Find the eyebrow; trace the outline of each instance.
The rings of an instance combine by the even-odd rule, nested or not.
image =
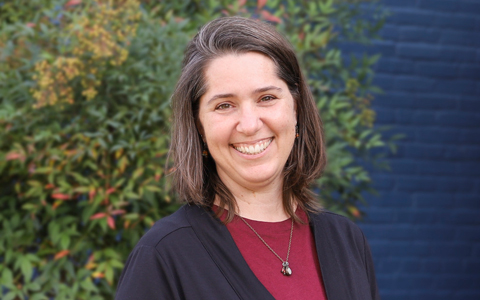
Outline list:
[[[268,86],[256,89],[257,90],[254,90],[252,94],[256,94],[261,93],[272,90],[276,90],[277,91],[282,92],[282,89],[278,87],[271,85],[272,86]],[[218,94],[209,99],[207,103],[208,104],[213,101],[217,99],[228,98],[233,97],[236,95],[231,93],[227,93],[225,94]]]

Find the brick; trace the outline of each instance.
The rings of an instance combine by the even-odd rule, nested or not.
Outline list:
[[[480,160],[480,147],[470,146],[464,146],[460,147],[456,146],[455,147],[451,146],[447,146],[449,147],[445,149],[444,153],[444,157],[447,159],[458,161],[465,161]]]
[[[401,259],[393,258],[384,258],[386,259],[382,259],[380,263],[378,264],[378,268],[375,269],[376,271],[381,273],[387,271],[391,271],[395,270],[398,271],[401,269],[402,261]]]
[[[431,252],[430,254],[432,258],[437,257],[443,257],[441,258],[450,257],[465,257],[470,256],[472,252],[472,248],[471,243],[467,242],[457,242],[453,243],[448,241],[445,242],[433,242],[429,245],[431,245]]]
[[[480,67],[476,66],[466,65],[464,65],[460,67],[459,74],[460,78],[468,79],[479,80],[480,78]],[[480,101],[476,101],[479,102],[480,102]]]
[[[459,12],[466,14],[472,14],[476,16],[480,15],[480,2],[473,0],[475,1],[459,1],[458,6],[459,4]]]
[[[421,270],[422,265],[421,264],[421,260],[419,259],[405,259],[401,264],[400,271],[406,273],[419,273]]]
[[[422,259],[422,269],[424,272],[431,273],[439,273],[441,272],[443,267],[442,265],[443,259],[433,258],[435,259],[429,258],[425,259]]]
[[[433,284],[433,280],[432,276],[426,275],[421,275],[411,274],[403,275],[403,274],[398,276],[397,280],[397,284],[403,288],[404,289],[414,289],[420,287],[425,287],[432,286]]]
[[[466,241],[470,241],[468,242],[475,241],[480,242],[480,231],[478,228],[479,221],[478,220],[480,213],[478,210],[475,214],[477,220],[471,223],[477,224],[474,226],[467,227],[461,228],[457,228],[457,231],[455,235],[455,240]]]
[[[449,274],[462,273],[464,268],[463,269],[462,259],[458,258],[450,258],[448,259],[444,259],[443,264],[442,262],[443,266],[442,269],[443,273]]]
[[[447,45],[470,46],[478,46],[479,44],[479,37],[477,33],[461,31],[453,30],[443,30],[441,36],[439,39],[441,44]]]
[[[389,241],[390,248],[389,252],[391,257],[394,257],[399,259],[404,258],[418,258],[429,257],[431,254],[431,243],[422,241],[412,241],[405,242],[407,241]]]
[[[388,7],[415,7],[417,1],[415,0],[400,0],[402,1],[396,0],[382,0],[382,4]]]
[[[422,175],[441,176],[441,175],[448,176],[452,174],[455,170],[455,164],[451,162],[439,161],[418,161],[414,163],[417,165],[417,173],[418,175]]]
[[[375,69],[378,74],[386,73],[387,74],[409,74],[413,73],[414,69],[414,63],[410,60],[393,58],[391,57],[382,57],[377,65]]]
[[[416,130],[415,140],[420,142],[433,144],[434,143],[442,144],[457,143],[461,141],[462,134],[465,129],[460,130],[458,129],[453,129],[427,128],[425,129],[421,128]]]
[[[454,207],[455,201],[455,195],[452,193],[434,193],[430,192],[418,193],[418,192],[412,197],[416,207],[425,208],[450,208]]]
[[[391,109],[388,109],[380,108],[375,110],[376,114],[376,121],[375,119],[376,124],[391,124],[395,123],[395,110]]]
[[[396,50],[396,54],[401,58],[406,58],[420,60],[437,60],[442,57],[442,49],[436,45],[430,45],[410,43],[401,43],[403,44],[398,44]],[[448,56],[448,60],[452,60],[453,55],[449,52],[447,50],[443,50],[445,52],[446,52],[445,56]]]
[[[396,192],[381,192],[380,197],[373,197],[368,199],[368,202],[373,209],[373,207],[382,208],[407,208],[412,207],[413,203],[412,195],[410,193],[394,191]],[[375,182],[378,175],[375,174],[371,176],[374,182]]]
[[[457,11],[459,7],[458,5],[458,1],[456,0],[420,0],[419,5],[420,8],[422,8],[430,10],[436,10],[451,13]]]
[[[480,269],[480,260],[476,259],[469,259],[465,261],[463,265],[464,269],[464,272],[470,274],[478,274],[478,273]]]
[[[380,286],[385,289],[389,289],[394,288],[396,287],[396,283],[395,278],[393,275],[388,275],[378,274],[376,277],[378,286]],[[382,299],[386,299],[384,298],[382,297]]]
[[[456,209],[452,211],[450,211],[450,213],[449,217],[445,220],[446,222],[455,224],[460,225],[480,225],[480,209],[474,210],[471,208],[468,209]],[[480,229],[479,231],[479,237],[480,235]]]
[[[436,92],[443,93],[447,93],[457,95],[472,95],[472,96],[476,94],[476,81],[458,79],[456,80],[438,80],[435,82],[434,89]]]
[[[415,239],[424,241],[447,240],[453,240],[455,236],[455,229],[450,226],[440,225],[427,225],[425,226],[416,226],[413,236]]]
[[[474,112],[480,112],[480,100],[476,98],[472,98],[462,97],[462,99],[458,101],[459,103],[459,109],[463,111]]]
[[[376,175],[372,176],[373,185],[375,189],[384,190],[390,190],[393,188],[394,182],[393,178],[390,175],[384,174],[380,175]]]
[[[399,38],[399,30],[397,26],[393,26],[388,24],[385,24],[383,28],[379,31],[379,35],[383,38],[382,39],[389,41],[397,41]]]
[[[434,145],[415,143],[416,144],[411,144],[405,147],[406,148],[405,152],[405,156],[409,158],[420,159],[430,160],[434,161],[443,159],[445,156],[445,152],[444,147],[446,146],[440,145]]]
[[[397,76],[394,81],[394,89],[400,91],[405,91],[424,92],[431,91],[435,85],[435,81],[433,80],[420,77],[411,77]]]
[[[403,91],[392,91],[387,94],[377,96],[374,101],[372,107],[375,111],[379,108],[395,108],[418,109],[431,110],[444,109],[444,110],[457,108],[458,103],[457,96],[453,95],[443,95],[422,93],[418,94],[414,94]],[[475,101],[479,103],[480,101]]]
[[[376,74],[374,78],[374,84],[377,85],[386,91],[392,90],[394,85],[394,76],[382,74]]]
[[[453,300],[476,300],[480,299],[480,289],[479,291],[477,287],[476,289],[468,291],[463,290],[461,291],[457,291],[454,296],[454,297],[450,298]],[[475,283],[478,285],[479,280]]]
[[[440,50],[433,53],[435,56],[434,58],[442,61],[455,62],[471,63],[475,60],[476,52],[473,48],[460,47],[450,46],[445,46],[440,48]]]
[[[390,166],[392,171],[396,174],[404,174],[402,175],[409,174],[416,174],[417,172],[417,162],[413,160],[409,159],[395,159],[390,161]]]
[[[437,15],[432,20],[432,24],[434,27],[446,29],[453,29],[470,31],[475,29],[476,25],[476,18],[471,16],[446,14],[441,16]]]
[[[456,127],[470,127],[477,128],[480,124],[480,113],[455,112],[442,112],[437,115],[439,123],[447,126]]]
[[[469,145],[478,145],[480,140],[480,131],[477,129],[462,129],[462,131],[460,133],[459,142]]]
[[[455,207],[457,208],[461,208],[474,209],[479,210],[480,208],[480,200],[477,194],[473,194],[461,193],[463,194],[459,194],[455,195]]]
[[[402,27],[399,31],[399,40],[402,42],[410,42],[433,43],[437,43],[441,36],[441,30],[433,28],[415,27]]]
[[[369,239],[369,243],[373,257],[376,259],[381,259],[381,258],[390,256],[390,251],[391,245],[389,242],[385,241],[376,241],[372,239]],[[363,225],[362,228],[363,230]]]
[[[470,276],[462,275],[445,275],[441,274],[443,275],[437,275],[435,278],[435,283],[434,284],[436,289],[440,290],[444,290],[446,289],[451,290],[455,290],[467,288],[470,286],[471,278]]]
[[[390,209],[380,208],[371,208],[366,210],[367,215],[366,216],[363,221],[366,223],[371,224],[389,224],[393,222],[394,220],[394,216],[395,212],[394,211]]]
[[[480,177],[480,162],[472,162],[468,163],[457,163],[455,171],[455,174],[461,176],[473,176]]]
[[[449,63],[431,62],[418,62],[415,66],[415,74],[419,76],[426,76],[436,78],[456,78],[458,75],[458,68],[456,64]]]
[[[435,190],[436,186],[436,180],[432,178],[428,178],[417,176],[407,176],[409,177],[402,176],[398,176],[397,183],[397,189],[400,191],[413,192],[424,191],[428,191]]]
[[[389,18],[388,21],[389,24],[393,24],[413,26],[422,26],[429,27],[433,25],[436,21],[438,14],[432,14],[431,12],[415,10],[415,9],[408,8],[406,9],[400,8],[395,10]]]
[[[398,224],[402,224],[406,223],[412,225],[427,225],[436,224],[438,220],[438,214],[437,209],[427,208],[429,209],[414,209],[416,210],[411,209],[398,209],[395,211],[396,217]]]
[[[472,192],[474,188],[474,181],[470,179],[456,178],[438,178],[436,179],[437,187],[436,185],[436,190],[442,192]]]
[[[369,55],[381,54],[383,56],[394,56],[396,50],[395,43],[391,41],[379,40],[374,40],[371,47],[366,48],[364,52]]]
[[[411,299],[420,300],[451,300],[452,298],[452,292],[446,291],[437,291],[434,289],[424,289],[426,290],[412,291],[413,298]]]

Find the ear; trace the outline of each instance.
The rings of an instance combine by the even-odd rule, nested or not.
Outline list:
[[[196,120],[195,123],[197,130],[199,133],[204,143],[206,142],[205,137],[204,130],[202,125],[199,120]]]

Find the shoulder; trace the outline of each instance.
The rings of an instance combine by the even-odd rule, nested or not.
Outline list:
[[[309,214],[312,225],[316,231],[321,231],[326,233],[330,236],[335,237],[340,237],[354,240],[359,243],[364,244],[364,235],[362,231],[357,224],[352,221],[346,217],[326,210],[321,211],[316,213],[311,213]]]
[[[140,247],[156,247],[161,241],[170,236],[180,234],[187,229],[187,230],[192,227],[188,219],[187,212],[187,205],[184,205],[174,213],[157,221],[144,235],[137,244],[137,248]]]

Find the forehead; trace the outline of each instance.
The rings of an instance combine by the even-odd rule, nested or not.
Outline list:
[[[221,56],[210,61],[206,67],[204,73],[207,89],[207,93],[213,89],[230,88],[240,87],[246,88],[256,84],[261,84],[281,80],[277,74],[277,68],[273,60],[266,55],[255,52],[247,52],[238,54],[232,53]]]

